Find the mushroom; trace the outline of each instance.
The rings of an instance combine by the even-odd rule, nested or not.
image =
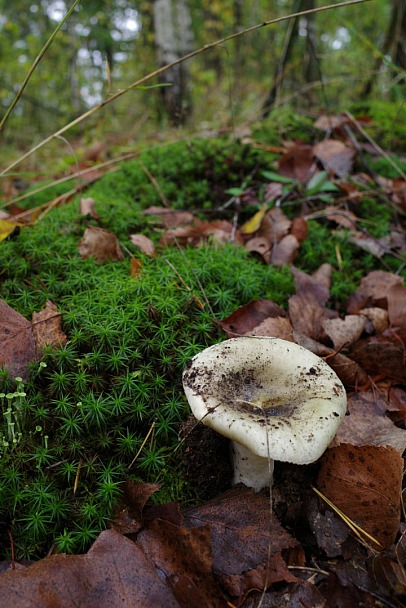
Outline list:
[[[263,337],[240,337],[227,340],[203,350],[189,361],[183,374],[183,386],[193,414],[197,419],[232,441],[233,479],[234,485],[241,482],[257,491],[272,484],[273,461],[277,460],[300,464],[306,464],[316,461],[323,453],[333,438],[346,412],[346,393],[341,381],[325,361],[306,349],[294,343],[277,338]]]

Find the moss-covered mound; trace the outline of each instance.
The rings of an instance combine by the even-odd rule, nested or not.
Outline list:
[[[251,256],[240,246],[211,244],[195,249],[166,248],[155,259],[145,257],[132,245],[128,235],[141,231],[157,241],[161,231],[142,212],[149,205],[160,205],[163,195],[172,207],[200,209],[206,219],[230,197],[225,190],[248,183],[254,186],[270,163],[269,155],[229,142],[208,140],[179,143],[144,153],[139,161],[132,161],[97,182],[86,194],[95,198],[100,226],[115,232],[126,255],[125,260],[103,264],[79,257],[78,244],[85,229],[96,221],[79,215],[77,199],[51,212],[36,225],[1,244],[0,269],[1,298],[28,318],[52,299],[61,312],[68,343],[63,347],[43,353],[42,364],[34,363],[25,386],[1,372],[0,389],[4,394],[0,449],[0,495],[1,543],[7,555],[11,533],[17,557],[41,557],[54,544],[56,551],[85,551],[107,522],[117,504],[122,481],[128,478],[164,484],[157,500],[186,499],[194,494],[184,481],[177,448],[179,424],[188,412],[181,385],[181,372],[188,358],[223,337],[214,321],[231,313],[237,307],[255,298],[270,298],[285,307],[293,286],[290,270],[270,268]],[[353,289],[364,272],[380,263],[330,234],[328,227],[312,222],[309,239],[303,244],[297,266],[313,272],[323,261],[337,262],[337,246],[340,252],[340,269],[336,272],[332,295],[341,301]],[[143,259],[140,276],[130,277],[131,254]]]

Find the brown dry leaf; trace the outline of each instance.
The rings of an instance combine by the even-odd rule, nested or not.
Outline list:
[[[330,293],[332,273],[333,269],[332,265],[328,263],[324,263],[311,275],[313,279],[323,286],[324,286],[328,294]]]
[[[156,256],[155,246],[152,240],[142,234],[131,234],[130,237],[131,243],[140,249],[144,253],[148,256],[152,258]]]
[[[224,244],[230,242],[242,242],[241,236],[232,223],[225,220],[215,220],[211,222],[207,221],[195,220],[194,224],[184,227],[175,228],[167,231],[160,240],[160,245],[167,246],[171,245],[176,241],[182,246],[190,245],[195,246],[199,246],[211,236],[217,242]]]
[[[395,284],[387,291],[388,311],[389,321],[392,326],[406,330],[406,286],[399,284]]]
[[[389,179],[378,175],[377,182],[386,193],[390,195],[391,199],[404,211],[406,211],[406,180],[401,178],[393,179]]]
[[[326,336],[323,326],[323,322],[327,319],[337,317],[339,314],[324,307],[329,297],[329,291],[325,282],[321,282],[316,278],[294,268],[291,269],[294,276],[296,289],[296,294],[289,298],[289,316],[294,330],[306,335],[315,340],[324,340]]]
[[[327,172],[332,172],[336,175],[341,178],[350,173],[352,173],[355,156],[355,149],[350,148],[340,141],[331,139],[326,139],[315,145],[313,149],[314,154],[321,162]]]
[[[138,534],[137,543],[148,558],[155,566],[161,577],[172,590],[181,607],[188,608],[200,608],[205,605],[215,608],[224,606],[221,596],[221,592],[214,579],[212,570],[213,562],[211,546],[212,542],[209,524],[191,529],[175,525],[170,522],[156,519],[145,529]]]
[[[194,217],[193,214],[187,211],[180,211],[168,208],[153,206],[151,206],[144,210],[144,215],[151,215],[156,216],[164,227],[169,228],[188,225],[194,221]]]
[[[275,267],[281,267],[285,265],[289,265],[293,263],[299,249],[299,241],[293,234],[289,234],[284,237],[277,243],[273,247],[271,255],[271,264]]]
[[[226,318],[216,323],[226,332],[228,338],[246,335],[253,335],[256,328],[265,320],[269,318],[284,317],[285,313],[279,306],[270,300],[264,299],[260,299],[248,303],[239,308]]]
[[[289,233],[291,226],[292,222],[287,217],[279,207],[274,207],[267,213],[266,217],[270,219],[272,223],[268,225],[271,231],[272,229],[272,240],[276,242],[280,241],[283,237]]]
[[[265,186],[264,191],[264,200],[265,202],[269,202],[274,200],[281,196],[283,192],[283,187],[282,183],[278,182],[271,182]]]
[[[250,239],[245,243],[245,248],[248,252],[258,254],[263,260],[267,264],[269,264],[271,260],[272,244],[269,239],[265,237],[258,236]]]
[[[343,444],[338,447],[329,449],[322,458],[322,463],[318,478],[318,489],[348,517],[354,521],[380,543],[382,549],[390,547],[393,543],[399,530],[400,522],[400,496],[403,471],[403,460],[399,453],[392,447],[358,446]],[[375,549],[379,548],[372,543]]]
[[[243,608],[258,608],[259,605],[263,608],[326,608],[326,602],[322,595],[316,586],[309,581],[301,580],[301,581],[283,586],[282,590],[274,590],[268,591],[263,597],[261,592],[251,592],[245,600],[243,604]]]
[[[119,508],[115,515],[113,520],[110,524],[111,528],[122,534],[136,533],[142,528],[143,522],[143,510],[150,496],[160,489],[161,486],[157,484],[151,484],[140,482],[133,482],[128,480],[123,484],[122,491],[122,495]]]
[[[5,300],[0,300],[0,366],[4,366],[8,371],[12,377],[20,377],[26,382],[29,364],[36,359],[36,353],[35,342],[32,330],[32,324],[12,308],[6,304]]]
[[[343,444],[349,444],[359,446],[369,445],[378,446],[390,446],[397,450],[401,455],[406,448],[406,431],[395,426],[391,419],[386,414],[389,407],[388,401],[376,390],[366,390],[350,395],[348,399],[348,409],[349,415],[345,417],[331,445],[336,446]]]
[[[367,371],[371,376],[380,375],[397,381],[403,384],[406,384],[406,370],[405,349],[398,336],[389,329],[380,334],[364,339],[356,343],[352,348],[349,357],[355,361]]]
[[[328,319],[323,322],[323,327],[326,333],[332,341],[335,349],[340,351],[344,345],[349,346],[359,339],[365,329],[367,322],[366,318],[361,315],[348,315],[343,319],[338,318],[336,319]]]
[[[359,314],[367,318],[371,323],[373,327],[374,333],[378,334],[386,330],[389,325],[388,312],[382,308],[374,307],[369,308],[360,309]]]
[[[314,161],[313,148],[311,145],[303,144],[293,144],[278,162],[279,173],[284,176],[289,177],[298,181],[304,185],[307,183],[314,173]]]
[[[384,555],[379,554],[373,558],[370,567],[371,574],[373,575],[374,580],[379,583],[383,589],[390,589],[393,594],[397,596],[406,596],[406,571],[403,564],[395,561]]]
[[[332,131],[346,125],[351,122],[349,117],[343,113],[339,115],[321,115],[314,123],[314,127],[321,130],[328,131]]]
[[[337,206],[328,206],[323,210],[323,215],[329,220],[333,221],[337,224],[351,231],[352,231],[356,228],[356,224],[358,220],[357,216],[352,212],[346,209],[342,209],[341,207]]]
[[[373,237],[363,232],[359,231],[353,231],[351,234],[349,239],[351,243],[370,253],[375,257],[379,259],[389,251],[390,249],[388,245],[389,240],[386,236],[379,239]]]
[[[269,499],[264,493],[256,493],[244,486],[238,486],[217,497],[213,500],[201,506],[188,510],[184,513],[186,525],[197,526],[209,524],[211,532],[213,559],[213,570],[232,595],[239,596],[242,586],[248,584],[243,574],[248,571],[257,570],[259,566],[260,583],[265,584],[265,570],[262,566],[268,562],[269,547],[273,556],[279,552],[293,550],[296,556],[296,565],[302,565],[303,555],[299,543],[284,530],[274,516],[270,520]]]
[[[271,318],[269,317],[263,321],[257,326],[253,329],[250,335],[274,337],[294,342],[293,335],[293,329],[289,320],[285,317],[279,317]]]
[[[130,267],[130,277],[135,278],[136,278],[140,277],[143,265],[141,260],[140,260],[136,258],[131,258]]]
[[[62,346],[66,344],[67,338],[66,334],[62,330],[62,317],[55,304],[50,301],[47,301],[45,307],[38,313],[32,313],[32,329],[37,351],[39,351],[46,346]]]
[[[295,236],[299,243],[303,242],[308,236],[308,223],[303,217],[297,217],[293,219],[290,231],[291,235]]]
[[[335,372],[346,387],[351,388],[368,384],[369,378],[365,371],[355,362],[340,353],[337,354],[334,350],[322,344],[299,332],[294,331],[293,336],[295,342],[319,356],[325,358],[326,361]]]
[[[120,248],[117,238],[111,231],[96,227],[92,227],[86,229],[83,237],[80,242],[78,247],[81,257],[84,258],[94,257],[100,263],[105,263],[109,261],[116,261],[124,259],[124,256]]]
[[[89,215],[98,221],[99,217],[99,216],[96,211],[95,205],[96,203],[94,199],[90,197],[86,197],[88,198],[81,198],[80,201],[80,211],[81,215],[85,215],[85,216]]]
[[[152,563],[137,544],[114,531],[110,530],[102,532],[87,554],[74,556],[68,555],[55,555],[44,559],[22,570],[15,571],[10,570],[0,577],[0,593],[3,605],[8,607],[31,608],[35,606],[43,608],[74,608],[79,606],[89,608],[132,608],[136,607],[153,608],[160,606],[167,608],[179,608],[179,604],[169,587],[156,572]]]
[[[361,307],[362,308],[372,304],[382,308],[387,308],[387,295],[392,286],[403,283],[403,278],[395,274],[384,271],[376,270],[378,271],[372,271],[361,279],[360,286],[355,293],[351,296],[347,305],[347,311],[351,314],[356,314],[359,310],[360,303],[364,302]]]

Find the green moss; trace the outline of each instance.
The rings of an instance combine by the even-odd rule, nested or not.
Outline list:
[[[404,103],[392,103],[376,99],[372,99],[354,103],[350,108],[351,113],[356,116],[367,116],[372,120],[371,124],[364,127],[366,130],[382,148],[402,152],[406,149],[406,109]]]
[[[305,143],[313,143],[317,137],[318,131],[314,127],[312,118],[298,114],[288,107],[273,109],[270,114],[265,120],[253,125],[252,135],[253,139],[261,143],[273,146],[280,146],[283,139],[299,141]]]
[[[142,255],[131,243],[129,234],[142,231],[157,242],[162,231],[141,213],[147,206],[161,204],[160,195],[141,166],[147,167],[171,206],[202,211],[201,218],[217,217],[214,212],[230,197],[225,190],[247,183],[259,187],[262,169],[269,168],[268,156],[231,142],[196,140],[144,152],[140,161],[130,161],[92,186],[86,194],[95,198],[101,225],[117,234],[124,251],[132,253],[143,261],[140,277],[130,278],[130,255],[122,261],[98,265],[93,259],[82,260],[77,245],[86,227],[96,222],[78,215],[78,201],[73,201],[46,215],[34,228],[24,228],[16,239],[3,241],[0,262],[1,297],[28,319],[51,299],[61,312],[68,343],[56,349],[45,349],[42,360],[46,367],[33,363],[28,381],[15,392],[26,394],[3,399],[4,418],[0,430],[0,519],[6,523],[1,538],[3,548],[9,545],[6,529],[11,530],[18,558],[43,556],[54,542],[58,551],[85,551],[100,530],[105,527],[116,506],[124,479],[163,483],[163,490],[154,497],[157,501],[189,499],[194,493],[184,480],[178,448],[178,427],[189,411],[181,384],[181,373],[188,359],[223,336],[215,322],[245,303],[258,298],[270,298],[285,308],[294,288],[290,270],[265,266],[237,245],[220,246],[213,243],[194,249],[166,248],[154,260]],[[333,278],[332,297],[342,303],[368,270],[380,266],[379,261],[359,251],[347,241],[331,235],[330,226],[313,221],[297,261],[300,268],[311,273],[324,261],[330,262],[337,269]],[[0,369],[0,391],[13,394],[16,384]],[[373,201],[365,201],[361,213],[378,212]],[[337,250],[342,259],[338,265]],[[385,214],[385,227],[390,218]]]

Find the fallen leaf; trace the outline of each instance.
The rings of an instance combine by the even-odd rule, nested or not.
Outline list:
[[[151,258],[156,256],[155,246],[152,240],[142,234],[131,234],[130,237],[131,243],[140,249],[144,253]]]
[[[12,308],[6,304],[5,300],[0,300],[0,366],[4,366],[12,377],[21,377],[25,382],[27,379],[28,371],[28,367],[31,362],[35,360],[36,354],[35,342],[32,330],[32,324]]]
[[[257,326],[253,329],[250,335],[274,337],[294,342],[293,335],[293,329],[289,319],[285,317],[279,317],[271,318],[269,317],[263,321]]]
[[[314,146],[313,151],[316,158],[320,161],[327,172],[331,172],[341,178],[352,172],[355,158],[355,149],[350,148],[340,141],[331,139],[325,139]]]
[[[109,261],[116,261],[124,259],[124,257],[116,237],[111,231],[96,227],[92,227],[86,229],[83,237],[80,242],[78,247],[81,257],[84,258],[94,257],[100,263],[105,263]]]
[[[62,330],[62,317],[55,304],[50,301],[47,301],[45,307],[38,313],[34,312],[32,315],[32,330],[38,352],[46,346],[62,346],[66,344],[67,338],[66,334]]]
[[[343,420],[331,445],[336,446],[343,444],[349,444],[359,446],[371,445],[376,446],[391,446],[401,454],[406,448],[406,430],[396,427],[387,414],[389,403],[378,391],[365,390],[350,395],[348,399],[348,414]]]
[[[267,265],[271,260],[272,243],[265,237],[257,236],[259,237],[254,237],[248,240],[245,245],[245,249],[251,253],[255,253],[259,255]]]
[[[345,346],[349,346],[359,339],[365,328],[367,322],[366,318],[361,315],[348,315],[343,319],[338,318],[336,319],[326,319],[323,323],[323,327],[326,333],[332,341],[335,349],[340,350]]]
[[[151,484],[140,482],[134,482],[127,480],[123,485],[122,490],[122,494],[119,507],[113,519],[110,523],[110,527],[121,534],[137,533],[142,527],[143,523],[143,510],[150,496],[160,489],[161,486],[157,484]]]
[[[388,312],[382,308],[374,307],[369,308],[364,308],[359,311],[359,314],[367,318],[372,324],[375,333],[378,334],[384,331],[388,328],[389,324]]]
[[[293,144],[278,162],[279,171],[282,175],[296,180],[304,185],[306,184],[314,172],[314,161],[313,148],[311,145],[303,144]]]
[[[403,278],[395,274],[384,271],[376,270],[369,273],[361,279],[360,286],[350,299],[346,309],[351,309],[351,303],[353,300],[358,301],[364,300],[364,301],[382,308],[387,308],[387,294],[392,286],[403,283]],[[355,311],[349,310],[350,314],[354,314]]]
[[[272,223],[273,242],[277,242],[281,240],[284,236],[288,234],[290,230],[292,222],[287,217],[279,207],[273,207],[268,213],[266,217],[270,219]]]
[[[349,117],[343,113],[339,115],[321,115],[314,123],[314,127],[321,130],[328,131],[332,131],[350,123],[351,121]]]
[[[290,231],[291,235],[295,236],[299,243],[303,242],[307,238],[308,234],[308,223],[303,217],[297,217],[293,219]]]
[[[225,220],[215,220],[211,222],[207,221],[195,220],[194,224],[188,226],[175,228],[165,232],[160,241],[160,246],[169,246],[176,242],[183,246],[190,245],[195,246],[199,246],[211,236],[217,242],[225,244],[233,241],[241,243],[242,239],[232,223]]]
[[[326,361],[335,372],[345,386],[349,388],[352,388],[364,385],[369,382],[369,378],[365,371],[354,361],[344,355],[337,353],[332,349],[322,344],[299,332],[294,331],[293,336],[295,342],[319,356],[325,358]]]
[[[22,225],[17,222],[9,221],[8,220],[0,219],[0,242],[4,240],[9,236],[17,229]]]
[[[266,204],[264,203],[259,211],[258,211],[248,220],[241,226],[240,231],[243,235],[249,235],[255,233],[259,229],[263,219],[266,213]]]
[[[338,447],[331,448],[322,456],[321,467],[318,478],[318,488],[328,499],[346,515],[377,540],[383,549],[391,547],[399,530],[400,522],[400,496],[403,471],[403,460],[399,453],[392,447],[358,446],[343,444]],[[375,550],[379,548],[376,544],[369,541]]]
[[[167,608],[179,608],[179,604],[169,587],[156,572],[153,565],[138,545],[112,530],[102,532],[87,554],[74,556],[66,555],[55,555],[44,559],[22,570],[10,570],[0,577],[0,594],[4,606],[17,606],[21,608],[32,608],[36,606],[43,608],[53,608],[57,607],[72,608],[80,606],[88,608],[133,608],[137,606],[144,608],[156,608],[160,606]]]
[[[279,242],[275,244],[272,250],[271,257],[271,264],[275,267],[281,267],[285,265],[291,265],[296,257],[297,253],[299,249],[299,242],[297,238],[292,234],[288,234],[282,238]]]
[[[327,206],[321,214],[327,219],[334,222],[342,227],[351,231],[355,230],[358,219],[357,216],[352,212],[347,209],[343,209],[338,206]]]
[[[220,607],[224,605],[221,599],[221,593],[214,579],[212,569],[213,562],[211,546],[212,542],[209,524],[204,525],[191,529],[160,520],[153,520],[147,529],[142,530],[137,537],[137,545],[141,546],[146,556],[155,566],[161,577],[172,590],[180,605],[186,608],[200,608],[204,606]]]
[[[399,338],[389,329],[376,336],[372,336],[359,341],[352,346],[349,357],[355,361],[367,371],[371,376],[380,375],[397,381],[403,384],[406,384],[406,373],[405,350],[404,346],[399,342]]]
[[[94,199],[90,197],[86,197],[88,198],[81,198],[80,201],[80,211],[81,215],[85,215],[85,216],[89,215],[98,221],[99,217],[99,216],[96,211],[95,206],[96,203]]]
[[[387,291],[388,313],[389,321],[392,326],[406,330],[406,286],[399,284],[395,284]]]
[[[143,266],[141,260],[139,260],[135,258],[131,258],[130,267],[130,276],[134,278],[138,278],[141,274],[142,266]]]
[[[284,550],[288,556],[290,548],[294,551],[300,549],[298,541],[289,535],[280,525],[275,516],[270,517],[269,506],[269,498],[263,493],[256,493],[244,486],[237,486],[201,506],[184,511],[185,525],[195,526],[210,525],[213,557],[213,570],[232,595],[239,597],[242,585],[248,584],[244,574],[268,563],[269,555],[273,556]],[[266,571],[263,567],[259,572],[260,578],[256,580],[255,585],[261,584],[261,589],[265,581]],[[296,554],[297,566],[302,564],[303,554],[301,550]],[[245,591],[250,590],[245,587]]]
[[[158,217],[164,227],[169,228],[188,225],[194,221],[194,217],[192,213],[188,211],[180,211],[168,208],[153,206],[151,206],[144,210],[144,215],[153,215]]]
[[[269,318],[284,317],[285,313],[279,306],[270,300],[264,299],[260,299],[248,303],[240,307],[229,316],[217,323],[227,334],[229,338],[237,336],[248,335],[254,334],[254,330],[265,320]]]

